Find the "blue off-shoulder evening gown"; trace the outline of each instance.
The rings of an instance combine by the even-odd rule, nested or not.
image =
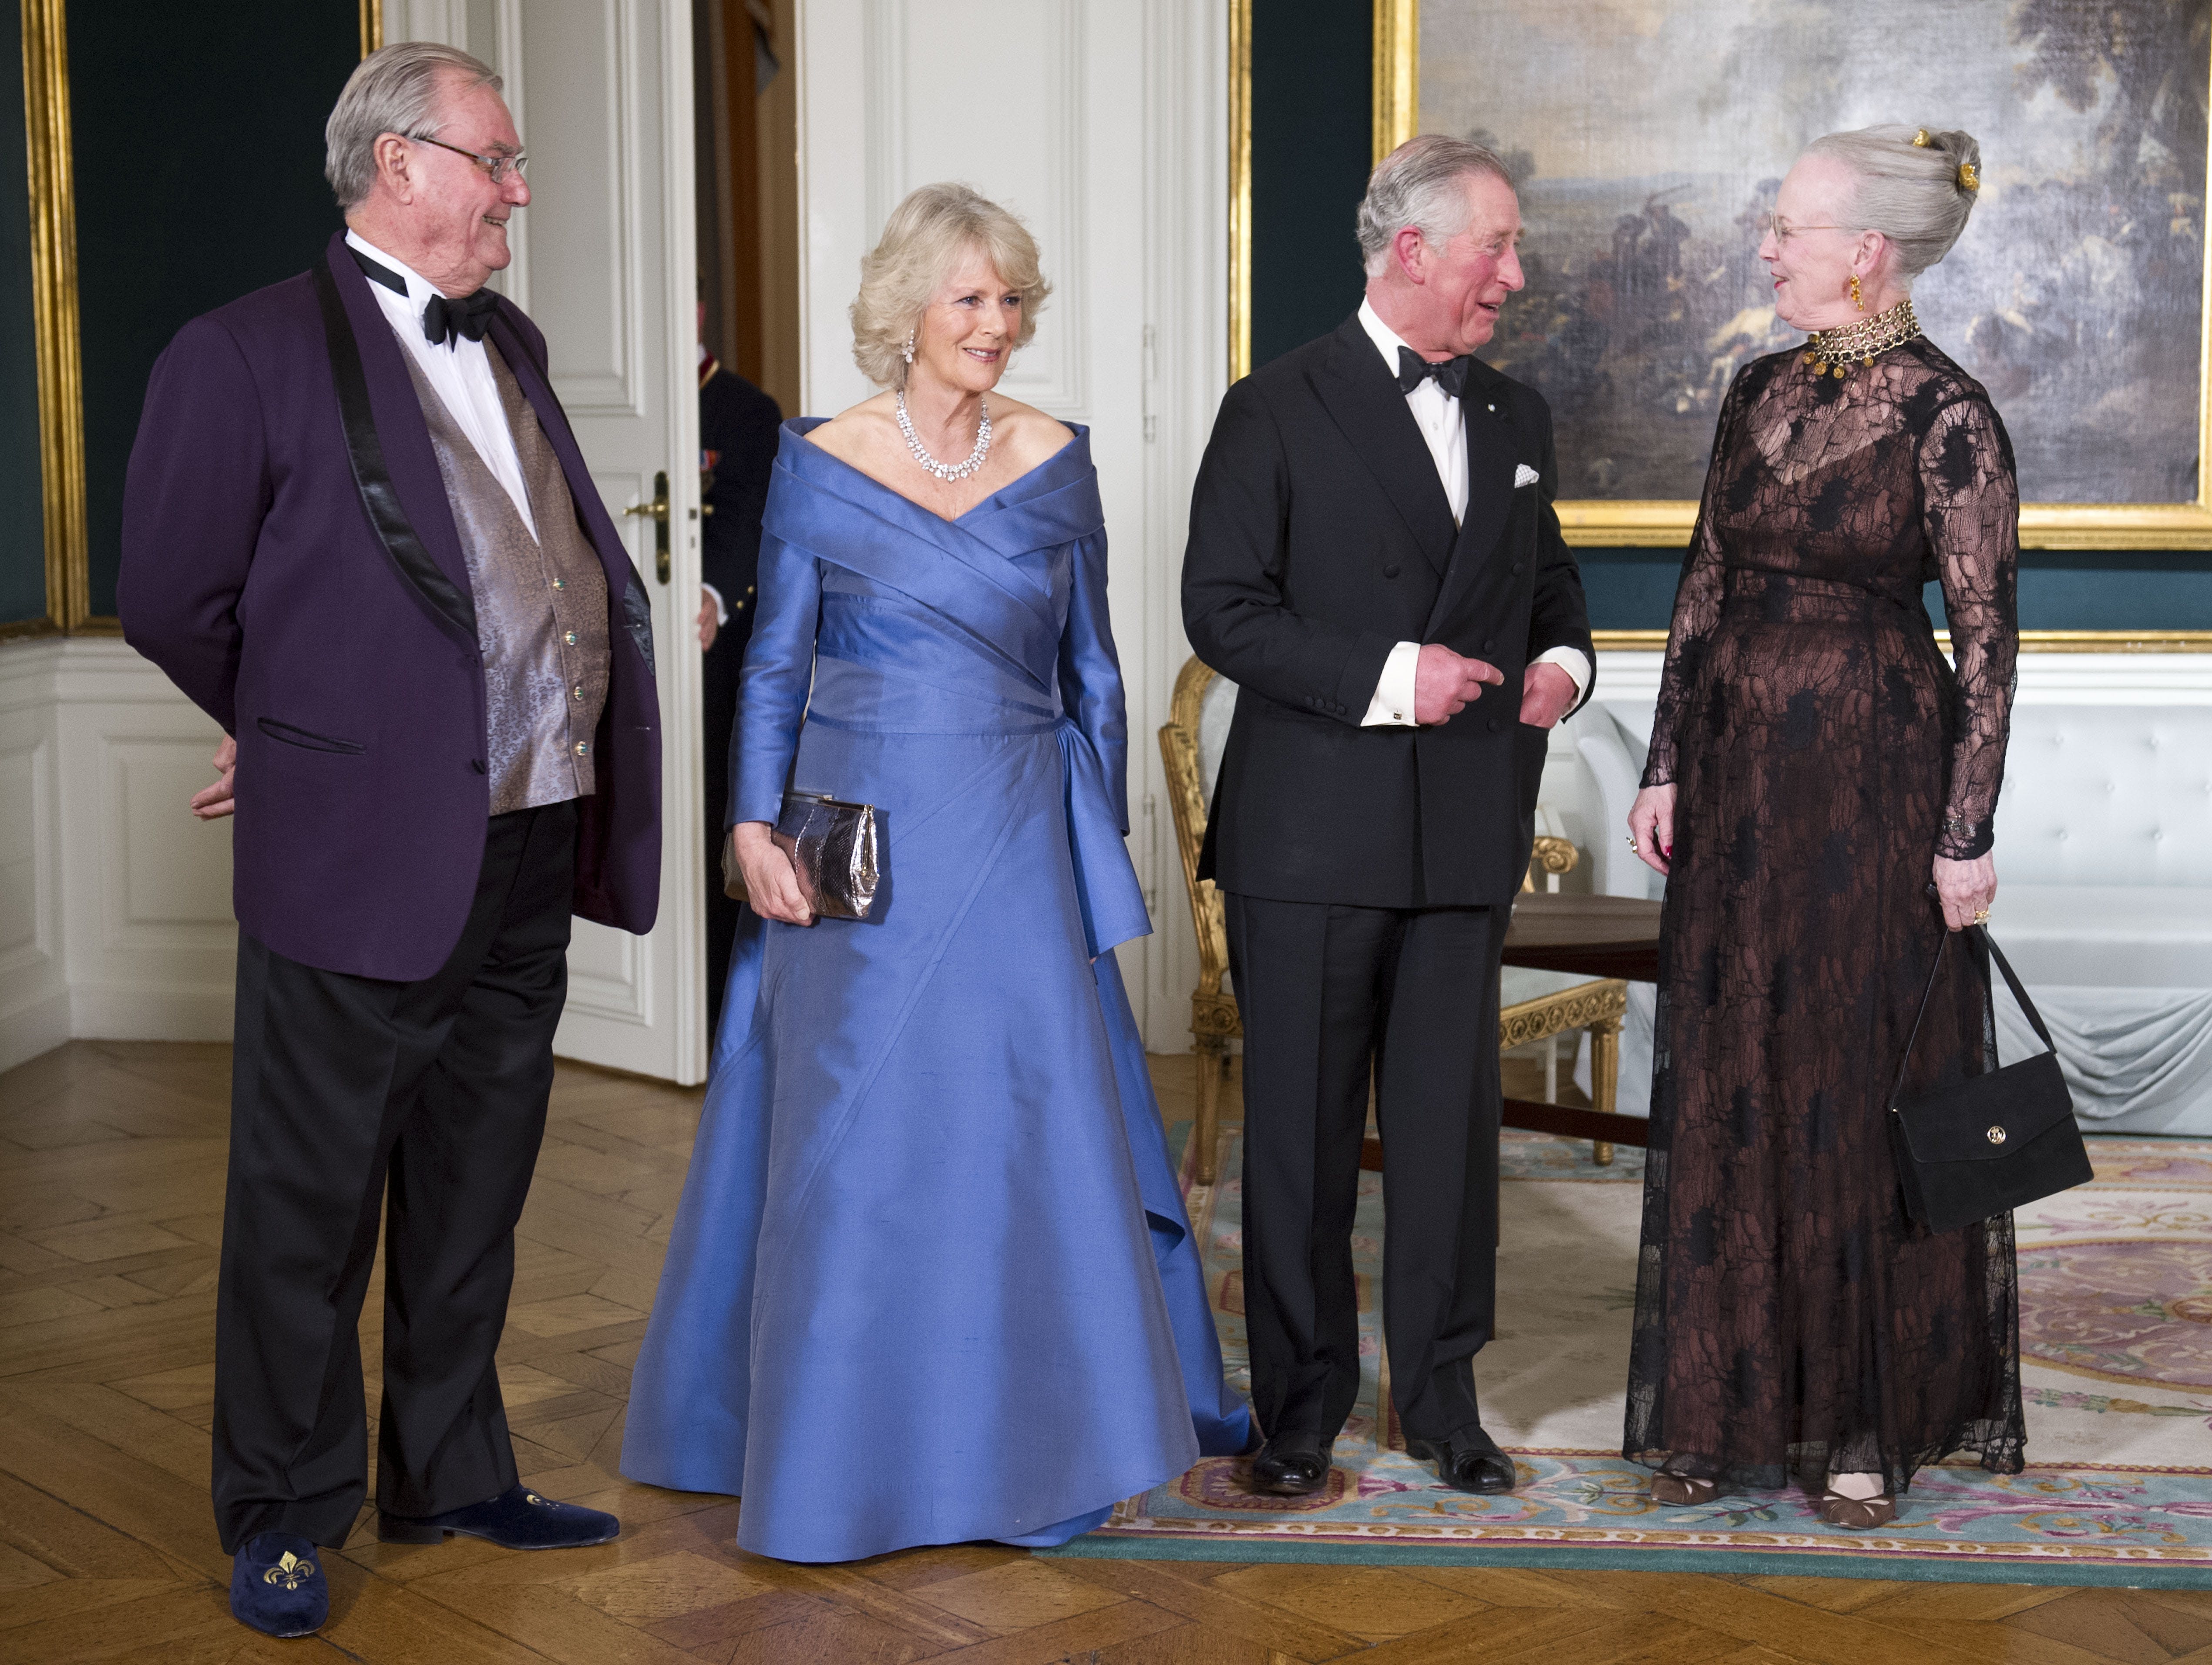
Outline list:
[[[1114,1503],[1247,1443],[1249,1413],[1226,1388],[1200,1267],[1112,947],[1150,930],[1126,848],[1124,694],[1107,620],[1103,513],[1084,431],[1046,463],[948,522],[810,443],[804,420],[786,423],[763,525],[758,607],[732,742],[733,819],[774,821],[789,785],[877,805],[884,874],[870,920],[792,927],[744,914],[699,1133],[629,1401],[623,1472],[673,1488],[742,1495],[738,1543],[787,1560],[844,1560],[921,1544],[988,1539],[1051,1545],[1103,1523]]]

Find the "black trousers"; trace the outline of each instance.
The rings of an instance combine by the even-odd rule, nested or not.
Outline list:
[[[329,1547],[343,1542],[367,1494],[365,1399],[357,1327],[383,1216],[386,1231],[385,1324],[376,1500],[397,1515],[433,1515],[498,1496],[518,1479],[494,1362],[514,1276],[514,1237],[542,1139],[553,1072],[551,1042],[565,1000],[577,819],[573,802],[493,817],[473,906],[459,942],[439,973],[417,982],[384,981],[304,966],[240,936],[231,1137],[219,1284],[212,1497],[225,1551],[265,1530],[283,1530]]]
[[[1393,1396],[1407,1437],[1441,1440],[1479,1421],[1470,1360],[1493,1333],[1499,1128],[1498,972],[1508,909],[1442,908],[1399,910],[1267,900],[1225,896],[1231,969],[1244,1027],[1243,1270],[1254,1409],[1268,1435],[1307,1431],[1333,1439],[1355,1404],[1359,1378],[1357,1290],[1350,1245],[1371,1078],[1384,1155],[1385,1238],[1382,1302]]]

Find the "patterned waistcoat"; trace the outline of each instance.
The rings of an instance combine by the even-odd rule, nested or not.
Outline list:
[[[609,604],[604,569],[578,519],[564,475],[530,404],[498,350],[484,343],[538,532],[537,538],[409,354],[403,353],[422,405],[461,541],[471,580],[486,686],[490,812],[496,814],[587,796],[594,791],[593,738],[607,696],[610,673]]]

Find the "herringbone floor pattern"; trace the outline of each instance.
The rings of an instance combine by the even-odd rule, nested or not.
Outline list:
[[[2212,1594],[1579,1572],[1037,1559],[1017,1550],[963,1545],[834,1568],[779,1565],[735,1550],[732,1503],[630,1486],[615,1474],[624,1397],[698,1111],[699,1095],[564,1066],[528,1210],[501,1370],[526,1480],[548,1493],[617,1510],[626,1523],[619,1542],[591,1551],[521,1556],[460,1540],[437,1548],[385,1548],[363,1532],[329,1559],[335,1614],[319,1638],[276,1644],[236,1626],[205,1498],[216,1256],[222,1194],[229,1053],[221,1046],[74,1043],[0,1077],[0,1656],[12,1665],[128,1659],[173,1665],[341,1657],[386,1665],[571,1664],[872,1665],[925,1659],[982,1665],[1278,1665],[1356,1657],[1376,1665],[1523,1661],[1554,1665],[2021,1661],[2040,1665],[2212,1662]],[[1188,1113],[1188,1061],[1161,1059],[1156,1069],[1171,1117]]]

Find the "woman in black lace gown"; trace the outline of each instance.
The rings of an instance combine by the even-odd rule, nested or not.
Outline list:
[[[1783,320],[1813,334],[1807,347],[1746,365],[1726,397],[1694,538],[1678,592],[1648,768],[1629,825],[1638,854],[1667,876],[1649,1158],[1625,1455],[1656,1468],[1652,1498],[1676,1504],[1797,1480],[1825,1490],[1818,1512],[1837,1526],[1882,1525],[1917,1467],[1963,1449],[2000,1473],[2022,1467],[2014,1255],[2009,1216],[1936,1235],[1905,1216],[1885,1125],[1889,1091],[1942,934],[1986,915],[1996,887],[1990,854],[2014,676],[2017,493],[2008,438],[1984,389],[1918,331],[1908,285],[1956,240],[1972,204],[1979,150],[1966,134],[1887,126],[1817,140],[1788,174],[1762,246]],[[1907,1092],[1987,1067],[1989,996],[1965,953],[1950,953],[1915,1050]],[[1925,581],[1941,580],[1957,670],[1941,658],[1921,597]]]

